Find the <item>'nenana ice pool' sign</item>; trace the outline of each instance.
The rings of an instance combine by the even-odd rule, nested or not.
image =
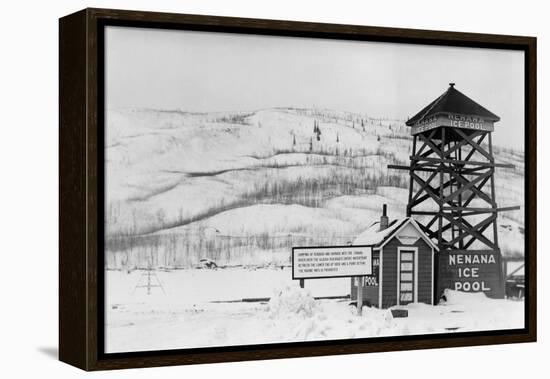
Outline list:
[[[494,121],[484,119],[480,117],[463,115],[450,113],[446,113],[433,116],[420,121],[411,128],[411,134],[413,135],[427,131],[442,126],[454,128],[468,129],[494,132]]]
[[[500,254],[494,251],[476,251],[460,250],[446,251],[444,250],[439,252],[439,266],[438,291],[440,295],[445,288],[465,292],[484,292],[490,297],[500,298],[503,294],[503,281]]]
[[[293,279],[308,279],[319,278],[340,277],[363,276],[372,274],[372,246],[346,246],[344,247],[294,247],[292,250],[292,271]]]

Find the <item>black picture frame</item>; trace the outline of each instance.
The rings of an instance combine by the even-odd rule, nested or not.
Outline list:
[[[285,21],[88,8],[59,19],[59,128],[60,132],[59,165],[60,172],[59,211],[59,360],[86,370],[98,370],[267,359],[467,346],[527,342],[535,342],[537,334],[536,293],[536,37],[481,34]],[[525,298],[525,328],[514,330],[361,339],[193,349],[107,354],[103,353],[103,237],[103,90],[103,30],[106,25],[300,37],[414,44],[520,50],[525,52],[525,175],[526,217],[525,276],[527,292]]]

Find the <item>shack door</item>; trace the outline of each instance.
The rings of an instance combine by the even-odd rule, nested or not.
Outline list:
[[[415,256],[415,250],[410,250],[403,248],[398,249],[399,261],[399,272],[398,279],[399,277],[398,294],[398,305],[405,305],[415,301],[415,291],[417,291],[415,283],[415,271],[417,270]]]

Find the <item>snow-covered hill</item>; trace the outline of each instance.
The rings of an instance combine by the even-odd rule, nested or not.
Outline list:
[[[213,113],[195,113],[141,109],[137,110],[111,110],[107,111],[106,146],[106,198],[107,263],[110,268],[130,268],[150,265],[172,267],[193,267],[204,256],[226,265],[288,264],[290,246],[347,243],[379,217],[381,204],[388,203],[390,217],[404,216],[408,182],[408,174],[386,169],[390,163],[408,164],[412,144],[408,129],[401,120],[375,118],[365,114],[313,109],[276,108],[253,112]],[[497,201],[502,205],[523,205],[523,153],[496,147],[496,161],[515,163],[516,168],[497,170]],[[499,217],[499,242],[506,255],[523,255],[523,212],[517,211]]]

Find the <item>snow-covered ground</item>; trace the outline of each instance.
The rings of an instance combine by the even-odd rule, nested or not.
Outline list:
[[[274,267],[259,269],[234,268],[219,270],[196,270],[154,271],[153,284],[159,279],[164,288],[153,287],[149,296],[146,288],[136,287],[139,282],[146,283],[145,271],[122,272],[108,270],[106,281],[106,352],[116,352],[292,342],[456,332],[512,329],[524,327],[524,305],[522,301],[487,299],[484,294],[470,294],[448,291],[446,303],[441,305],[411,304],[405,307],[409,312],[408,318],[393,318],[390,311],[364,307],[362,316],[358,316],[356,310],[347,299],[314,299],[320,297],[349,296],[349,279],[327,279],[306,281],[305,289],[300,289],[297,281],[292,281],[289,270]],[[240,300],[266,298],[271,300],[248,302]]]

